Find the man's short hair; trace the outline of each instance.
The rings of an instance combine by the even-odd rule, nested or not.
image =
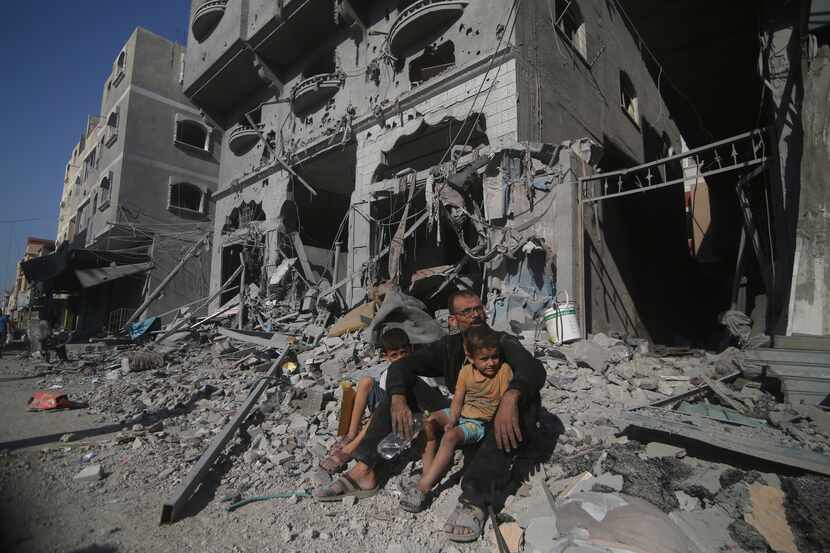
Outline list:
[[[450,315],[454,314],[454,307],[455,303],[458,298],[463,298],[467,297],[480,299],[479,295],[471,290],[464,289],[462,290],[458,290],[450,294],[448,301],[448,308]]]
[[[382,349],[385,351],[391,351],[409,348],[411,344],[408,336],[404,330],[400,328],[391,328],[382,334],[380,340]]]
[[[470,355],[474,355],[479,351],[483,349],[495,348],[499,348],[499,337],[498,333],[486,325],[470,327],[464,334],[464,344],[467,351]]]

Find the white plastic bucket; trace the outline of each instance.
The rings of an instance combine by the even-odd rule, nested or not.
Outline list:
[[[570,302],[566,292],[566,297],[565,302],[558,302],[558,294],[554,305],[543,312],[543,319],[551,342],[555,344],[562,344],[581,339],[581,333],[576,310],[576,303]]]

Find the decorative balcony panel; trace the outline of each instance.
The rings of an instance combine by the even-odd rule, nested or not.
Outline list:
[[[410,5],[400,13],[390,29],[388,37],[390,48],[393,53],[400,53],[410,47],[416,42],[426,36],[432,35],[445,29],[462,14],[469,1],[465,0],[420,0]]]
[[[260,134],[265,125],[259,125],[257,129],[249,126],[240,124],[230,131],[229,135],[228,144],[229,148],[235,155],[240,156],[245,154],[251,150],[260,140]]]
[[[303,113],[319,105],[333,97],[339,90],[345,81],[344,76],[340,73],[327,73],[313,76],[302,81],[297,84],[292,91],[292,107],[295,113]]]
[[[209,0],[197,8],[194,13],[192,19],[192,32],[195,39],[199,42],[201,42],[208,38],[223,17],[228,0]]]

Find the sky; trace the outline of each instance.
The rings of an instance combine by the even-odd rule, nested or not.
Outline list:
[[[101,95],[105,80],[110,74],[113,62],[135,28],[141,26],[170,40],[186,44],[190,0],[83,0],[72,2],[61,0],[3,0],[3,16],[0,20],[0,62],[3,72],[0,82],[0,222],[0,296],[13,285],[16,263],[24,253],[26,236],[54,239],[65,167],[89,115],[99,115]]]

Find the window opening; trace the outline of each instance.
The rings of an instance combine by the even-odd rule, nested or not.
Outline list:
[[[316,75],[334,73],[336,72],[336,64],[334,51],[330,50],[315,59],[304,68],[303,73],[303,78],[306,79]]]
[[[83,180],[86,181],[89,177],[91,172],[97,167],[96,156],[96,150],[94,147],[84,161],[83,172]]]
[[[416,86],[434,77],[447,70],[455,65],[455,60],[454,45],[452,41],[448,41],[436,47],[429,46],[425,49],[423,54],[410,62],[409,73],[409,79],[412,86]]]
[[[107,123],[105,131],[104,140],[105,144],[109,146],[114,143],[117,138],[117,134],[119,118],[119,114],[117,109],[110,113],[107,119]]]
[[[116,61],[116,65],[115,70],[116,74],[111,86],[116,86],[120,83],[124,76],[126,67],[126,52],[122,51],[119,55]]]
[[[99,209],[103,209],[110,203],[111,193],[111,186],[113,174],[114,173],[110,172],[102,178],[100,184],[99,188],[100,200]]]
[[[184,210],[200,213],[203,213],[203,199],[204,195],[201,189],[197,186],[190,183],[183,182],[171,185],[170,190],[169,206],[173,209]]]
[[[620,81],[621,107],[638,126],[640,125],[640,121],[637,94],[632,82],[626,73],[621,71],[620,74]]]
[[[248,201],[243,203],[231,210],[222,229],[223,233],[230,233],[249,224],[254,221],[266,221],[266,216],[261,202]]]
[[[207,129],[200,123],[190,120],[181,120],[176,122],[176,128],[175,141],[201,150],[208,150],[208,139],[209,135]]]
[[[574,0],[556,0],[554,14],[555,19],[554,23],[556,27],[570,42],[583,58],[587,59],[587,45],[586,26],[581,12],[578,6]]]

